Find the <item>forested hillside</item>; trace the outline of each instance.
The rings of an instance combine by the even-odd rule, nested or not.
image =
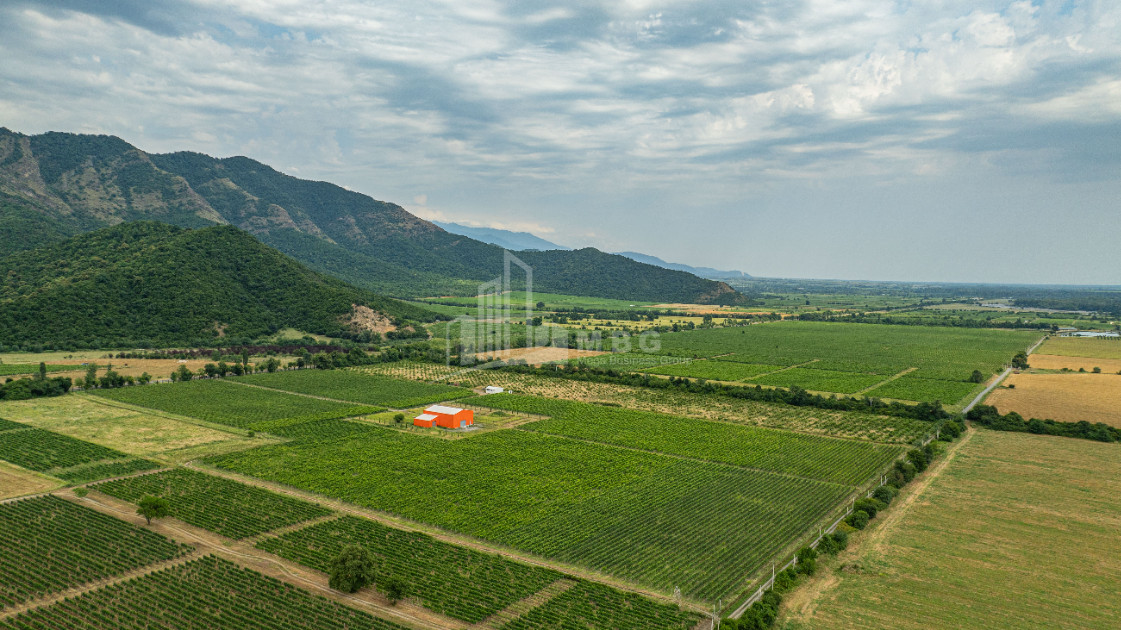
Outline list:
[[[190,228],[226,223],[239,227],[317,271],[329,273],[365,289],[405,297],[452,293],[469,295],[479,284],[503,273],[503,249],[448,232],[400,207],[328,183],[297,179],[246,157],[218,159],[190,151],[152,156],[115,137],[51,133],[29,137],[0,128],[0,255],[56,241],[66,237],[126,221],[151,220]],[[529,252],[521,257],[534,266],[536,290],[631,300],[679,302],[731,302],[740,296],[725,284],[587,249],[576,252]]]
[[[286,327],[321,334],[361,333],[347,322],[356,304],[384,315],[382,328],[407,325],[408,321],[431,321],[436,317],[428,311],[346,285],[343,281],[312,271],[229,225],[192,230],[154,222],[133,222],[88,233],[38,249],[23,251],[0,259],[0,344],[35,343],[97,347],[107,345],[209,344],[219,338],[235,340],[267,335]]]

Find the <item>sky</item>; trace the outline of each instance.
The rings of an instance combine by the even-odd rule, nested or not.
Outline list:
[[[526,231],[567,246],[648,253],[675,262],[741,270],[758,276],[950,282],[1121,284],[1121,1],[993,1],[687,0],[372,2],[368,0],[5,0],[0,7],[0,126],[32,135],[50,130],[117,135],[149,153],[192,150],[220,157],[246,155],[295,176],[332,182],[401,205],[423,218]]]

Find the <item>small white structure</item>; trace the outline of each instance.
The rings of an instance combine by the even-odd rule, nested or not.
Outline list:
[[[504,392],[504,388],[496,386],[486,386],[485,390],[485,394],[495,394]]]

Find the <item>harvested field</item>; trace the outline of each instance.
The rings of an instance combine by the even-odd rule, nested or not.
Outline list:
[[[1100,422],[1121,428],[1121,375],[1111,374],[1015,374],[1006,383],[1015,385],[1015,389],[1001,388],[993,391],[985,402],[994,406],[1002,413],[1014,411],[1027,418],[1051,419],[1061,421],[1077,421]]]
[[[866,532],[853,537],[854,548],[805,586],[806,596],[791,596],[776,627],[787,629],[876,628],[922,629],[933,628],[1026,628],[1114,629],[1121,614],[1121,537],[1121,449],[1120,445],[1017,433],[977,430],[916,501],[907,507],[897,519],[875,520]]]
[[[49,491],[62,485],[62,482],[38,473],[33,472],[13,465],[6,462],[0,461],[0,500],[21,496]]]
[[[1031,368],[1047,370],[1060,370],[1065,368],[1075,371],[1082,369],[1092,373],[1093,368],[1100,367],[1103,373],[1116,374],[1121,370],[1121,359],[1098,358],[1041,354],[1032,354],[1029,361]]]
[[[517,348],[500,351],[484,353],[488,357],[505,360],[516,359],[523,359],[533,366],[551,362],[563,362],[582,358],[607,354],[606,352],[574,349],[547,347],[537,348]]]

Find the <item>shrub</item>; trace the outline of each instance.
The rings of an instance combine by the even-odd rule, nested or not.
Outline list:
[[[797,563],[795,568],[797,573],[808,576],[813,575],[816,571],[816,566],[817,552],[812,548],[807,546],[800,549],[796,552]]]
[[[402,578],[398,576],[390,576],[379,583],[380,588],[392,605],[407,597],[407,582]]]
[[[890,504],[894,498],[896,493],[892,487],[887,485],[884,485],[877,488],[873,491],[873,498],[874,498],[882,502],[885,506]]]
[[[874,498],[864,498],[855,501],[854,508],[857,511],[862,511],[866,513],[870,519],[875,518],[876,514],[886,508],[886,504]]]
[[[917,472],[921,472],[925,470],[929,463],[929,456],[925,450],[921,449],[913,449],[907,453],[906,457],[909,462],[912,463]]]
[[[830,535],[839,551],[847,549],[848,544],[848,533],[844,531],[836,531]]]
[[[77,487],[72,491],[77,497],[81,498],[87,496],[89,491],[87,487]]]
[[[895,470],[899,471],[902,475],[905,483],[909,483],[914,477],[918,471],[917,467],[910,461],[898,461],[895,465]]]
[[[846,519],[846,521],[849,525],[858,530],[863,530],[867,525],[871,517],[865,512],[861,510],[857,510]]]

